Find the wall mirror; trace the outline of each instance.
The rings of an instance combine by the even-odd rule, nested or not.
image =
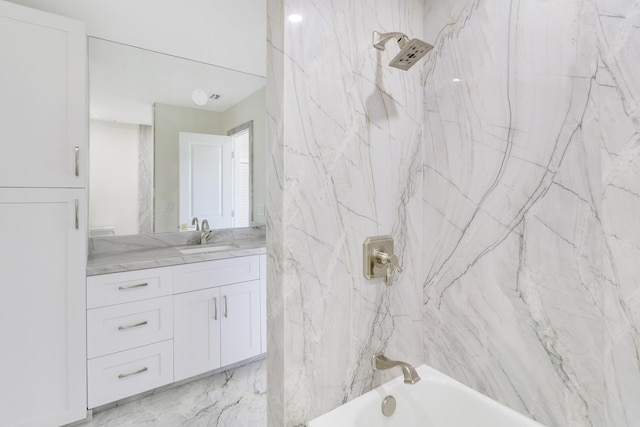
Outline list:
[[[265,78],[216,66],[96,38],[89,37],[90,171],[89,192],[90,237],[170,232],[191,229],[192,217],[207,218],[211,228],[245,227],[264,223],[266,129]]]

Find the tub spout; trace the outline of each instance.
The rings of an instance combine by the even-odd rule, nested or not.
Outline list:
[[[398,366],[401,368],[404,376],[404,383],[409,384],[414,384],[421,380],[420,376],[417,373],[414,367],[409,364],[405,362],[398,361],[392,360],[388,358],[381,353],[376,353],[372,359],[372,365],[374,370],[386,370]]]

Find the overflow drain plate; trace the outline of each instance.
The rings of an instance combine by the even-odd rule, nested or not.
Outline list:
[[[394,413],[396,409],[396,400],[393,396],[389,395],[384,398],[384,399],[382,403],[382,413],[387,417],[389,417],[394,414]]]

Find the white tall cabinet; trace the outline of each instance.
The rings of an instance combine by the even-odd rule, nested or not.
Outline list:
[[[0,0],[0,179],[0,335],[2,342],[0,363],[0,426],[57,426],[84,418],[86,414],[86,341],[85,302],[87,206],[86,199],[86,39],[84,24]]]

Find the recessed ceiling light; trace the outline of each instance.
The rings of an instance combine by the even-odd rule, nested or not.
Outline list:
[[[290,14],[288,18],[290,22],[295,22],[293,23],[301,22],[302,20],[302,16],[298,14]]]
[[[457,82],[455,83],[460,82],[463,80],[461,79],[456,77],[452,79],[452,82]]]

